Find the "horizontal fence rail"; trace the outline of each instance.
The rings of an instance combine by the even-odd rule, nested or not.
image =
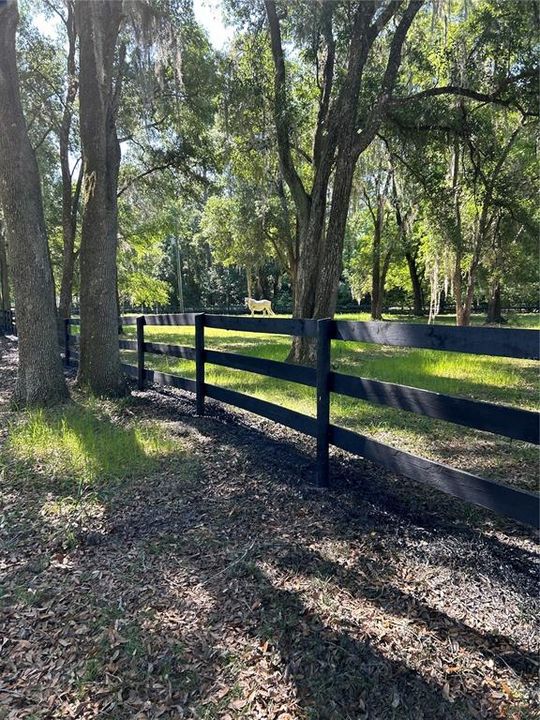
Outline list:
[[[381,465],[389,471],[429,484],[446,493],[534,527],[539,528],[538,496],[395,448],[361,434],[330,423],[330,397],[334,393],[534,444],[540,444],[539,414],[528,410],[442,394],[422,389],[335,372],[331,368],[331,342],[337,340],[524,359],[540,359],[540,331],[481,328],[464,328],[398,323],[239,317],[187,313],[183,314],[128,316],[121,319],[123,325],[136,325],[137,340],[119,339],[120,348],[137,352],[137,365],[121,364],[125,373],[136,380],[141,391],[149,383],[176,387],[196,394],[197,412],[203,414],[206,397],[228,404],[269,419],[316,439],[317,443],[317,476],[320,486],[329,485],[328,446],[332,445]],[[241,332],[254,332],[314,338],[317,344],[317,363],[315,368],[205,348],[205,327]],[[317,413],[314,417],[226,388],[207,383],[204,378],[207,364],[250,372],[315,388]],[[144,330],[146,325],[161,326],[194,326],[194,347],[146,341]],[[145,354],[168,356],[196,362],[196,380],[145,368]],[[78,320],[66,321],[65,344],[65,364],[77,364],[78,335],[70,333],[70,326],[79,324]]]
[[[227,404],[235,406],[279,423],[312,437],[316,437],[316,419],[312,417],[245,394],[218,386],[206,384],[206,395],[211,398]]]
[[[262,317],[239,317],[212,315],[205,315],[205,327],[248,332],[279,334],[294,336],[311,337],[316,337],[317,333],[317,321],[309,319],[289,319]]]
[[[234,353],[211,350],[205,350],[204,354],[204,358],[207,363],[250,372],[309,386],[315,387],[316,383],[316,372],[313,368],[295,365],[272,360],[242,355]]]
[[[410,347],[443,351],[538,360],[540,351],[539,332],[533,330],[488,328],[480,327],[463,327],[385,322],[357,322],[340,320],[335,322],[334,339],[356,341],[393,346]]]
[[[330,436],[332,444],[353,454],[359,455],[384,467],[389,471],[414,479],[419,479],[443,492],[486,508],[534,527],[538,527],[538,497],[533,493],[509,487],[501,483],[474,475],[394,448],[380,442],[341,427],[331,426]]]
[[[152,343],[144,342],[144,353],[163,355],[177,357],[188,360],[195,360],[195,349],[188,346],[183,346],[160,343]]]
[[[332,372],[330,372],[330,390],[336,393],[378,404],[453,423],[540,445],[540,426],[538,413],[488,402],[465,399],[402,385]]]

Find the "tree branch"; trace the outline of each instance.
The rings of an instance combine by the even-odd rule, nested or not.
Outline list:
[[[319,107],[316,130],[313,146],[313,158],[315,166],[318,167],[321,155],[321,148],[327,123],[334,76],[335,56],[335,40],[333,34],[332,24],[333,6],[332,2],[323,2],[322,15],[322,19],[323,33],[326,45],[326,56],[324,64],[323,77],[323,81],[319,103]]]
[[[36,151],[45,141],[50,133],[54,130],[54,126],[49,126],[36,143],[33,147],[33,150]]]
[[[169,162],[158,165],[148,168],[144,171],[138,174],[132,178],[119,190],[117,194],[117,198],[118,198],[131,187],[134,183],[143,178],[153,173],[154,172],[164,170],[174,166],[174,162]]]
[[[518,103],[510,99],[502,99],[500,96],[502,92],[512,84],[520,80],[530,78],[535,78],[538,73],[538,69],[529,69],[518,74],[507,78],[502,82],[496,90],[491,93],[485,93],[477,91],[457,85],[450,85],[432,88],[427,89],[402,98],[394,98],[390,101],[392,106],[398,106],[430,97],[445,95],[456,95],[482,102],[499,104],[507,107],[514,105],[525,116],[532,116],[536,117],[539,114],[523,110]]]
[[[381,123],[384,110],[391,97],[401,63],[402,49],[409,29],[413,21],[423,4],[423,0],[411,0],[403,14],[392,38],[386,67],[383,78],[379,95],[364,128],[359,134],[355,143],[354,150],[356,155],[360,154],[371,142],[375,136]]]
[[[286,73],[282,44],[280,24],[276,9],[275,0],[265,0],[266,11],[269,25],[271,44],[271,48],[274,64],[274,85],[275,89],[274,112],[280,164],[283,175],[293,194],[298,210],[302,215],[305,223],[309,215],[309,197],[299,176],[292,158],[290,140],[290,130],[287,104]]]
[[[377,17],[370,27],[370,32],[374,33],[376,38],[378,36],[395,14],[404,1],[402,0],[393,0],[388,3]]]
[[[75,233],[77,221],[77,216],[84,172],[84,164],[81,162],[76,184],[75,190],[73,195],[71,211],[71,222],[73,237],[75,237]]]

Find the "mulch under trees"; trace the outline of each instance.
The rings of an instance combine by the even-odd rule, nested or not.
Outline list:
[[[139,393],[115,408],[111,423],[157,420],[180,441],[182,450],[169,456],[145,476],[101,488],[71,488],[35,468],[24,477],[4,460],[1,472],[0,549],[0,718],[191,718],[233,720],[238,718],[346,720],[509,718],[525,720],[539,717],[537,597],[539,554],[533,533],[339,452],[332,459],[333,490],[322,492],[309,484],[313,474],[313,443],[272,423],[209,403],[208,417],[195,417],[193,397],[169,389]],[[0,337],[0,444],[6,440],[6,425],[16,420],[6,404],[15,373],[15,346]]]

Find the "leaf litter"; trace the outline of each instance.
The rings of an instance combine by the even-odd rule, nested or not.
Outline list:
[[[338,452],[332,456],[333,489],[322,493],[309,483],[313,470],[313,443],[277,425],[209,403],[208,417],[196,417],[191,396],[168,389],[134,394],[132,402],[115,410],[117,423],[157,421],[183,446],[145,474],[78,497],[74,503],[57,479],[46,478],[43,467],[27,471],[24,478],[8,464],[1,470],[0,551],[0,718],[7,720],[54,718],[150,719],[155,718],[307,720],[495,719],[528,720],[539,717],[538,683],[538,548],[530,532]],[[12,419],[7,400],[15,372],[15,348],[0,338],[0,427]]]

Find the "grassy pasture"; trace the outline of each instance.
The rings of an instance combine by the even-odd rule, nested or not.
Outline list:
[[[447,394],[531,409],[538,409],[538,379],[536,362],[494,357],[380,346],[373,344],[333,341],[332,364],[335,370],[349,374],[412,386]],[[537,452],[533,446],[439,421],[333,394],[331,406],[332,421],[390,444],[461,468],[529,488],[536,487]],[[315,389],[246,372],[210,365],[206,369],[207,382],[255,396],[310,415],[315,413]],[[280,361],[285,360],[290,344],[290,337],[205,328],[205,343],[209,348]],[[147,326],[144,331],[150,341],[193,346],[194,329],[190,327],[165,327]],[[146,358],[147,367],[191,378],[195,375],[194,362],[149,354]],[[539,323],[536,315],[517,315],[512,318],[512,327],[533,327]],[[342,319],[365,320],[366,315],[342,315]],[[135,363],[135,352],[124,352],[127,362]],[[135,328],[129,327],[126,332],[133,334]]]

